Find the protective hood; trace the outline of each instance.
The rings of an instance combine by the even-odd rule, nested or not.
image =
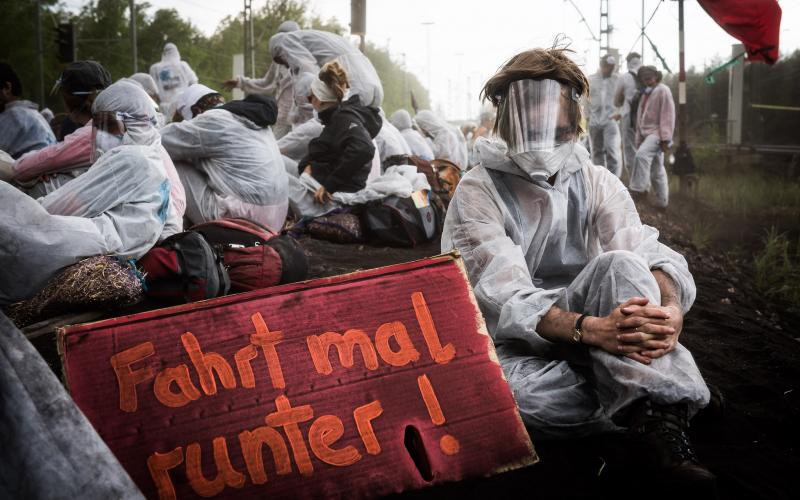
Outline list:
[[[261,128],[265,128],[276,123],[278,110],[276,101],[274,97],[257,94],[250,94],[242,100],[231,101],[219,107],[236,115],[245,118]]]
[[[299,37],[293,35],[297,32],[291,32],[287,33],[278,33],[272,36],[269,41],[269,48],[272,59],[279,59],[285,62],[294,74],[299,74],[303,72],[309,72],[316,75],[319,70],[317,62],[311,53],[303,46]]]
[[[278,33],[284,33],[294,31],[301,29],[298,23],[292,20],[288,20],[281,23],[278,28]]]
[[[424,131],[430,135],[436,137],[442,133],[446,133],[450,128],[449,124],[430,110],[423,110],[416,114],[415,119],[418,126]]]
[[[184,120],[191,120],[194,116],[191,107],[195,105],[200,99],[209,94],[219,94],[219,92],[199,83],[196,83],[188,86],[177,98],[177,108]]]
[[[160,144],[160,136],[156,127],[156,109],[152,100],[139,85],[125,80],[120,80],[102,91],[95,100],[92,107],[92,114],[104,112],[118,113],[123,116],[122,120],[126,129],[121,144],[149,146]]]
[[[390,123],[391,123],[400,131],[412,128],[412,119],[408,111],[401,109],[394,112],[389,119]]]
[[[164,47],[162,54],[162,62],[180,62],[180,54],[177,47],[174,43],[167,43]]]
[[[128,77],[132,80],[140,84],[147,94],[153,97],[158,96],[158,90],[155,82],[152,77],[148,74],[144,73],[136,73]]]

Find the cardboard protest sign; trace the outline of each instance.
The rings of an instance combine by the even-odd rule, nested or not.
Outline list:
[[[421,261],[274,288],[66,328],[58,334],[64,370],[72,396],[139,487],[149,498],[362,497],[373,497],[476,475],[486,475],[533,463],[537,459],[497,360],[458,256],[446,255]]]

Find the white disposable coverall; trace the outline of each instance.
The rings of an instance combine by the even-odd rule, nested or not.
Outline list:
[[[429,110],[421,110],[415,117],[418,126],[433,137],[433,151],[435,159],[446,159],[451,161],[460,167],[462,171],[466,169],[468,165],[468,153],[465,139],[461,133],[457,128],[450,125],[441,118]]]
[[[382,125],[378,134],[374,139],[379,153],[379,157],[382,165],[389,157],[399,155],[412,155],[411,150],[399,130],[387,120],[381,109]]]
[[[646,365],[584,345],[552,343],[536,333],[537,324],[552,306],[601,317],[632,296],[644,296],[659,305],[661,292],[650,270],[660,269],[674,281],[684,313],[690,309],[697,291],[684,257],[659,242],[656,229],[642,224],[625,186],[606,169],[592,164],[584,147],[575,145],[575,153],[556,175],[554,185],[534,180],[505,156],[504,148],[479,138],[476,147],[480,164],[463,177],[448,209],[442,237],[442,251],[458,250],[462,255],[481,311],[496,345],[500,362],[525,422],[537,438],[573,437],[618,429],[610,418],[642,396],[661,404],[687,403],[692,414],[707,404],[710,394],[689,351],[679,344],[674,351]]]
[[[35,103],[25,100],[18,100],[6,104],[4,111],[0,113],[0,150],[5,151],[15,159],[27,152],[40,149],[56,142],[55,137],[48,123],[38,111],[38,107]]]
[[[631,103],[637,91],[637,83],[636,78],[632,72],[628,71],[618,77],[615,94],[622,94],[623,100],[623,104],[620,110],[621,117],[620,122],[620,126],[622,138],[622,143],[625,166],[630,173],[633,170],[634,160],[636,152],[636,128],[635,126],[636,116],[631,117]]]
[[[295,76],[305,72],[316,74],[325,63],[335,60],[340,62],[348,75],[351,95],[358,95],[363,105],[376,108],[381,106],[383,98],[383,90],[381,82],[371,62],[354,46],[342,37],[333,33],[315,30],[298,30],[286,33],[277,33],[270,38],[269,47],[273,59],[279,58],[284,61]]]
[[[433,151],[428,143],[425,139],[418,131],[414,129],[412,119],[409,113],[404,109],[400,109],[391,115],[389,120],[400,132],[411,150],[412,154],[424,160],[430,161],[434,159]]]
[[[630,191],[643,192],[649,191],[652,184],[655,205],[659,207],[667,207],[669,199],[669,181],[665,168],[660,142],[671,143],[675,126],[675,107],[670,88],[660,82],[650,93],[642,96],[639,105],[637,120],[637,140],[639,144],[636,154],[630,182]]]
[[[164,47],[161,61],[150,66],[150,75],[156,83],[158,87],[158,92],[161,102],[162,109],[167,113],[167,118],[170,119],[174,110],[170,105],[181,91],[190,85],[198,82],[197,76],[187,62],[181,60],[179,51],[175,44],[171,43],[167,43]]]
[[[594,164],[606,166],[617,177],[621,176],[622,171],[620,133],[617,121],[613,120],[611,116],[619,111],[614,105],[614,99],[617,82],[617,74],[613,73],[605,79],[599,72],[589,77],[590,93],[589,108],[590,112],[589,121],[589,133]]]
[[[207,111],[189,121],[169,124],[161,130],[164,147],[175,161],[187,194],[187,216],[194,224],[223,217],[243,217],[265,225],[276,231],[281,230],[287,211],[287,174],[273,134],[269,127],[261,128],[248,119],[234,114],[224,109],[216,108]]]

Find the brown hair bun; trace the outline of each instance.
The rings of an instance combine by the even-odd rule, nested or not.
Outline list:
[[[346,93],[350,86],[347,74],[344,68],[336,61],[332,61],[325,64],[320,71],[318,77],[324,83],[333,91],[339,101],[342,101]]]

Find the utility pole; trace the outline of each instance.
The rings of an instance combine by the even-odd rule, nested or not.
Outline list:
[[[39,94],[39,102],[40,106],[45,107],[44,75],[43,52],[41,20],[41,1],[37,0],[36,5],[36,27],[37,49],[37,56],[39,88],[38,90]]]
[[[693,191],[696,187],[697,178],[693,175],[696,169],[692,156],[687,143],[687,107],[685,62],[684,51],[684,0],[678,0],[679,14],[679,78],[678,89],[679,99],[678,113],[679,143],[675,155],[674,172],[679,175],[680,180],[679,184],[681,191]]]
[[[251,77],[255,76],[254,40],[253,30],[252,7],[252,0],[244,0],[243,20],[244,34],[244,47],[245,69],[245,74]]]
[[[133,73],[138,73],[138,55],[137,38],[136,15],[136,9],[134,0],[130,0],[129,4],[130,6],[130,23],[131,39],[132,49],[133,69]]]
[[[363,54],[365,51],[366,17],[366,0],[351,0],[351,20],[350,24],[351,30],[351,34],[359,36],[359,49]]]
[[[611,45],[610,40],[611,33],[613,28],[609,23],[609,9],[608,0],[600,0],[600,57],[608,53]]]

